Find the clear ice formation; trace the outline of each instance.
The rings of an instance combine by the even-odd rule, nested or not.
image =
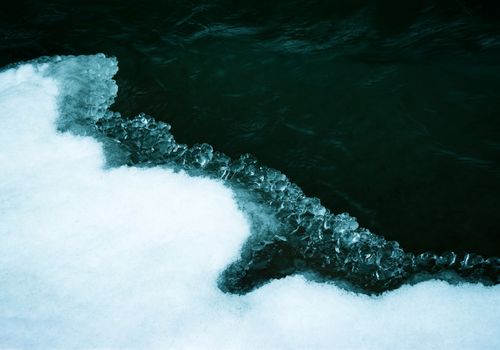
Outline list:
[[[109,111],[118,90],[112,78],[117,71],[117,59],[98,55],[66,58],[64,65],[52,64],[50,73],[79,91],[66,91],[61,94],[61,113],[64,117],[59,123],[59,129],[80,134],[90,134],[103,142],[109,166],[164,166],[193,175],[219,179],[235,191],[240,206],[247,215],[252,225],[252,234],[242,248],[240,259],[229,265],[218,280],[219,288],[225,292],[245,294],[272,279],[300,273],[317,280],[330,281],[354,291],[370,294],[375,294],[396,288],[405,283],[414,283],[433,277],[455,282],[463,280],[492,284],[500,283],[500,258],[492,257],[487,259],[475,254],[458,254],[447,252],[441,255],[429,252],[418,255],[405,252],[397,242],[389,241],[359,226],[355,218],[346,213],[335,215],[322,205],[318,199],[305,196],[301,189],[280,172],[262,165],[248,153],[234,160],[205,143],[188,146],[176,142],[170,131],[170,125],[143,114],[131,119],[124,118],[118,113]],[[73,96],[89,96],[84,101]],[[41,64],[48,58],[36,61]],[[79,60],[85,60],[86,64],[80,64]]]

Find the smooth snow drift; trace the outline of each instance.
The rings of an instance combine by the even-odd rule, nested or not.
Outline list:
[[[374,297],[348,292],[332,285],[310,282],[299,276],[274,281],[243,296],[222,293],[217,284],[221,272],[239,256],[241,247],[250,234],[250,223],[235,201],[234,193],[220,182],[162,168],[108,167],[103,153],[114,154],[116,163],[125,156],[111,140],[90,138],[86,118],[103,116],[110,101],[101,91],[116,93],[116,86],[111,78],[116,71],[116,63],[102,56],[60,57],[16,66],[0,73],[0,270],[0,348],[42,348],[213,349],[339,349],[352,348],[387,349],[500,348],[500,286],[487,287],[473,284],[450,285],[440,281],[429,281]],[[73,133],[57,131],[70,129]]]

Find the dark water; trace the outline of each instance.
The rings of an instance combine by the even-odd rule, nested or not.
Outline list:
[[[351,1],[202,1],[91,2],[63,1],[55,2],[21,1],[0,11],[0,65],[47,55],[101,53],[118,56],[121,68],[117,78],[120,90],[115,109],[127,116],[145,112],[172,124],[175,137],[182,143],[207,142],[232,157],[248,151],[265,164],[284,172],[310,196],[316,196],[334,212],[346,211],[357,217],[361,225],[388,238],[397,240],[408,251],[465,251],[500,256],[499,212],[500,203],[500,11],[493,1]]]

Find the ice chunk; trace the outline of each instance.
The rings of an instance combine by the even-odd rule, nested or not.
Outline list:
[[[110,77],[115,61],[100,56],[48,58],[0,72],[0,320],[0,348],[31,349],[198,349],[292,349],[399,348],[422,349],[436,348],[499,349],[500,287],[465,284],[454,286],[432,280],[375,297],[346,292],[329,283],[313,283],[310,279],[348,282],[366,291],[396,287],[408,273],[451,269],[473,280],[498,278],[499,259],[453,254],[414,256],[406,253],[396,244],[359,227],[349,215],[333,215],[316,200],[308,198],[280,172],[262,166],[249,155],[233,160],[205,146],[190,147],[176,143],[167,125],[144,115],[130,120],[105,110],[116,92]],[[217,287],[217,278],[223,274],[222,286],[240,292],[295,272],[304,272],[310,280],[296,276],[283,278],[243,296],[224,293]],[[105,167],[104,152],[108,163],[125,166]],[[87,79],[95,79],[95,91]]]

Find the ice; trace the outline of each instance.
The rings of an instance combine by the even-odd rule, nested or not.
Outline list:
[[[342,285],[350,289],[367,293],[378,293],[398,287],[404,283],[411,283],[431,278],[442,278],[454,283],[463,279],[490,284],[500,283],[499,260],[495,257],[484,259],[477,255],[465,254],[449,260],[449,256],[428,252],[415,256],[407,253],[395,242],[388,241],[364,228],[360,227],[355,218],[346,213],[335,215],[323,206],[318,199],[306,197],[300,188],[289,181],[285,175],[276,170],[263,166],[249,154],[234,160],[215,150],[209,144],[197,144],[191,147],[177,143],[171,133],[169,125],[143,114],[125,122],[119,114],[109,114],[95,123],[99,132],[119,142],[129,156],[124,162],[128,165],[167,166],[178,171],[182,170],[194,176],[200,175],[224,181],[226,185],[234,190],[240,207],[246,212],[251,222],[253,234],[244,246],[240,259],[229,266],[218,283],[225,292],[245,293],[273,279],[296,273],[312,273],[326,280],[343,280]]]
[[[475,281],[497,278],[498,260],[468,254],[461,257],[453,253],[412,256],[403,252],[398,245],[359,227],[355,219],[346,214],[333,215],[315,199],[308,198],[281,173],[263,166],[246,154],[235,161],[205,145],[186,146],[175,142],[168,125],[143,115],[128,120],[108,110],[116,94],[116,85],[110,78],[117,70],[116,60],[99,55],[49,58],[16,66],[0,72],[0,303],[0,348],[39,349],[168,349],[305,349],[386,348],[411,349],[450,348],[481,349],[500,348],[500,286],[428,281],[371,297],[351,291],[377,281],[398,281],[405,268],[433,273],[451,270]],[[248,283],[245,295],[225,293],[218,287],[237,286],[243,279]],[[274,277],[284,278],[262,285]]]

